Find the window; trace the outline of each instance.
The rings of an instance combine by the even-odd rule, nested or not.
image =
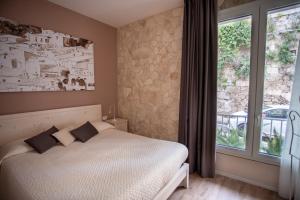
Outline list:
[[[247,132],[245,128],[247,126],[249,90],[250,66],[251,31],[251,26],[252,16],[248,16],[219,23],[218,32],[219,38],[218,42],[219,46],[218,71],[217,114],[218,112],[217,121],[217,144],[233,148],[244,149],[246,148],[246,136]],[[243,128],[241,128],[241,124],[243,124]]]
[[[218,63],[217,119],[217,150],[223,152],[265,162],[278,163],[281,153],[281,147],[284,141],[290,100],[295,68],[295,64],[300,37],[300,1],[274,1],[264,0],[266,1],[256,2],[222,11],[220,11],[218,29],[219,36],[218,41],[219,46]]]

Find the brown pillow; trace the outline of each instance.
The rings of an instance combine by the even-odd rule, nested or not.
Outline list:
[[[85,142],[98,133],[97,129],[88,121],[89,122],[87,122],[81,126],[69,132],[76,138],[76,139],[82,142]]]
[[[53,127],[37,135],[25,140],[24,142],[25,142],[32,147],[39,153],[42,153],[46,151],[57,144],[57,140],[51,135],[59,130],[54,126]]]

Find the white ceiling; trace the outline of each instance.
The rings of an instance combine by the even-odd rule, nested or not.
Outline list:
[[[89,17],[115,27],[120,27],[140,19],[163,12],[164,11],[179,7],[183,5],[183,0],[49,0],[49,1]]]

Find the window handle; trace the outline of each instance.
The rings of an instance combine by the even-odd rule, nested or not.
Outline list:
[[[261,119],[262,113],[258,113],[257,115],[256,113],[256,121],[257,127],[260,127]]]

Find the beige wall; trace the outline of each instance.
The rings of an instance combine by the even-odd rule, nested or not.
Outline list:
[[[116,29],[107,25],[76,13],[51,3],[45,0],[0,0],[0,16],[14,20],[21,23],[34,25],[88,39],[94,41],[95,76],[96,90],[92,91],[52,92],[34,92],[0,93],[0,115],[3,114],[23,112],[68,107],[102,103],[104,112],[106,112],[109,105],[117,100],[116,89],[117,84],[116,75]]]
[[[178,131],[178,117],[180,82],[181,50],[182,28],[182,24],[183,8],[177,8],[130,24],[118,29],[118,103],[120,116],[129,119],[129,130],[135,133],[152,137],[170,140],[177,141]],[[217,157],[216,168],[218,173],[271,189],[277,190],[278,181],[279,167],[249,160],[217,153]],[[230,7],[234,5],[233,1],[225,0],[223,7]],[[236,3],[242,3],[242,1],[238,2],[234,1]]]
[[[219,153],[217,153],[216,160],[216,173],[246,182],[252,184],[256,185],[272,190],[277,191],[278,187],[279,171],[279,167],[274,165],[270,165],[263,163],[238,157],[228,155]]]
[[[177,8],[149,18],[141,20],[118,29],[118,97],[119,115],[129,119],[129,130],[142,135],[176,141],[177,139],[178,116],[180,84],[181,50],[182,36],[182,8]]]

